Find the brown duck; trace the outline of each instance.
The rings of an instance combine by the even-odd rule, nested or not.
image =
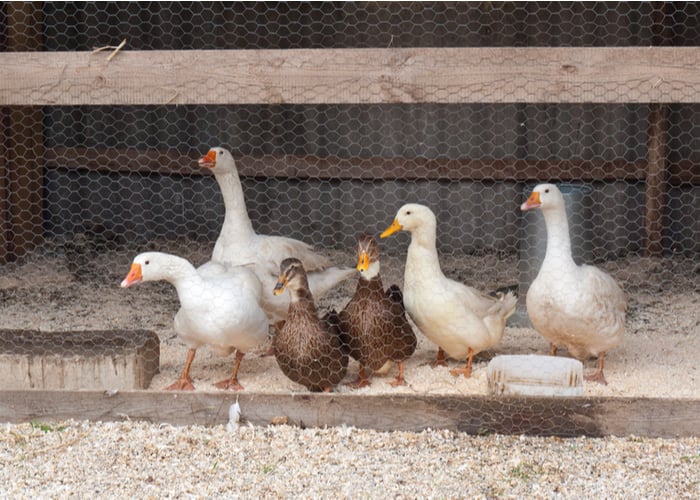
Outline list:
[[[347,371],[348,359],[347,350],[341,340],[338,315],[334,310],[319,320],[312,295],[309,289],[307,275],[301,262],[293,257],[281,261],[279,278],[273,292],[278,296],[287,288],[291,297],[287,318],[279,329],[273,340],[273,351],[281,371],[291,380],[304,386],[310,391],[319,392],[328,392],[343,379]]]
[[[349,354],[360,363],[359,378],[350,385],[358,388],[370,385],[367,369],[373,372],[379,370],[389,361],[396,362],[399,371],[396,379],[389,383],[393,386],[405,385],[403,362],[415,352],[417,341],[416,336],[406,318],[402,294],[398,286],[393,285],[385,292],[380,275],[379,245],[371,235],[362,235],[359,239],[357,247],[358,261],[357,266],[360,276],[354,296],[339,315],[345,343],[349,346]]]

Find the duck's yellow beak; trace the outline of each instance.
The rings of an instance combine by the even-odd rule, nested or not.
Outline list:
[[[385,238],[403,229],[402,225],[400,225],[396,218],[392,223],[385,231],[381,233],[380,238]]]
[[[530,196],[520,207],[522,211],[526,211],[538,208],[541,206],[540,196],[539,192],[533,192]]]
[[[358,272],[363,272],[367,270],[369,266],[370,262],[369,254],[365,251],[361,251],[358,257],[357,268]]]
[[[199,159],[198,163],[200,167],[203,167],[212,169],[216,167],[216,153],[214,149],[211,149],[206,155]]]
[[[129,273],[127,275],[121,283],[121,288],[126,288],[131,286],[142,281],[142,269],[140,264],[136,263],[132,263]]]
[[[277,296],[283,293],[288,282],[286,276],[287,275],[282,275],[278,277],[278,280],[272,292],[273,294]]]

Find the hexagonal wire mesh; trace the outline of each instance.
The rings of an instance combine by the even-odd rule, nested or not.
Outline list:
[[[694,167],[700,159],[698,104],[513,104],[337,104],[90,106],[5,107],[4,124],[2,292],[6,353],[17,343],[15,330],[58,331],[153,330],[160,336],[160,370],[150,387],[158,389],[178,378],[186,350],[176,338],[172,318],[181,305],[173,287],[162,281],[123,291],[118,286],[136,253],[148,250],[178,254],[198,266],[209,260],[224,220],[224,204],[217,180],[195,162],[213,146],[225,146],[236,158],[251,224],[257,233],[300,238],[337,266],[355,268],[358,234],[380,234],[406,201],[430,206],[437,219],[437,250],[444,275],[484,292],[520,288],[520,303],[500,342],[486,342],[469,381],[426,366],[435,356],[436,345],[419,333],[417,350],[406,362],[407,390],[472,394],[486,392],[485,361],[495,354],[547,352],[547,342],[528,325],[523,296],[539,270],[547,236],[540,213],[521,214],[519,207],[539,181],[568,182],[564,191],[576,261],[596,264],[619,280],[629,299],[627,338],[611,355],[606,373],[615,390],[586,385],[587,394],[699,396],[676,379],[688,375],[683,360],[689,348],[698,351],[697,319],[700,192]],[[697,4],[414,3],[394,3],[133,3],[89,4],[59,3],[3,5],[4,50],[81,51],[126,40],[132,50],[411,47],[697,46],[699,41]],[[248,390],[285,391],[302,389],[281,375],[272,357],[246,356],[240,380]],[[657,240],[649,247],[646,169],[654,154],[666,161]],[[380,241],[383,285],[404,285],[404,266],[410,237],[405,233]],[[206,349],[197,358],[192,373],[198,388],[210,388],[214,380],[230,373],[231,358],[208,357]],[[343,310],[355,291],[355,276],[317,299],[320,315],[330,309]],[[5,374],[20,386],[49,387],[32,364]],[[140,370],[158,350],[127,351],[120,365],[125,370]],[[666,369],[640,368],[658,350],[658,336],[665,338]],[[231,320],[237,309],[224,306],[195,318]],[[292,334],[309,328],[291,321],[277,326],[276,339]],[[448,303],[439,286],[419,280],[417,286]],[[537,175],[516,176],[503,165],[539,169]],[[410,296],[413,321],[422,322],[419,295]],[[479,330],[484,315],[478,321],[460,320],[457,331]],[[457,348],[451,366],[461,367],[466,354]],[[261,293],[271,301],[270,269]],[[351,361],[345,381],[355,378],[360,367]],[[375,372],[377,360],[353,350]],[[307,386],[318,390],[338,382],[334,380]],[[381,381],[372,385],[377,391],[391,390]],[[284,251],[272,260],[276,272],[283,257]],[[88,358],[96,349],[75,349]],[[181,302],[194,294],[179,290]],[[75,387],[93,387],[85,379]]]

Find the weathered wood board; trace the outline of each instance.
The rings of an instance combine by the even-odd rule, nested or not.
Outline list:
[[[268,425],[275,421],[285,421],[289,424],[303,427],[350,426],[386,431],[419,431],[427,429],[445,429],[477,434],[495,433],[569,437],[582,435],[607,436],[683,437],[700,435],[700,401],[646,398],[505,398],[485,396],[406,395],[267,394],[210,392],[151,392],[37,391],[0,391],[0,422],[57,421],[68,419],[103,421],[137,420],[178,425],[221,425],[227,423],[230,404],[238,401],[241,411],[241,424]]]
[[[128,331],[79,331],[57,332],[22,330],[0,330],[0,376],[5,390],[40,389],[102,390],[129,390],[146,388],[159,369],[159,338],[154,332],[142,330]]]
[[[699,101],[700,75],[700,49],[696,47],[501,47],[445,48],[330,49],[157,51],[129,51],[127,46],[109,62],[105,53],[75,52],[34,52],[0,53],[0,65],[4,74],[0,92],[0,105],[168,105],[191,104],[269,104],[292,103],[318,104],[357,103],[642,103],[656,102],[695,103]]]

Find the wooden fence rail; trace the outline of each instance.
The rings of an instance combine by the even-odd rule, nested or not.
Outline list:
[[[287,155],[269,155],[258,157],[243,156],[235,158],[240,177],[263,178],[328,179],[403,180],[505,181],[528,182],[544,179],[564,181],[611,181],[615,180],[642,181],[648,177],[648,161],[634,161],[531,160],[492,158],[468,159],[386,158],[378,157],[352,158]],[[45,149],[45,167],[111,173],[132,173],[174,175],[210,175],[210,171],[199,168],[196,164],[199,155],[188,157],[177,151],[166,151],[111,148],[107,149],[54,147]],[[700,184],[700,165],[684,161],[667,164],[665,181],[673,185],[686,184]]]
[[[74,52],[0,52],[3,81],[0,91],[0,106],[97,105],[267,104],[473,103],[697,103],[700,91],[700,49],[696,47],[656,47],[582,48],[578,47],[341,49],[153,51],[128,51],[128,47],[108,62],[104,53]]]

